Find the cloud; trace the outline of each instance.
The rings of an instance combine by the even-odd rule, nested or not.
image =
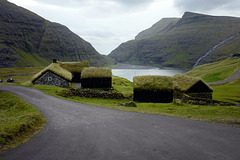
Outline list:
[[[44,4],[52,5],[62,7],[62,6],[69,7],[82,7],[91,5],[92,6],[103,6],[107,5],[107,6],[111,5],[114,6],[121,5],[124,7],[135,7],[146,6],[155,1],[153,0],[57,0],[59,1],[53,0],[35,0],[33,1],[38,2]]]
[[[216,10],[228,10],[230,11],[235,10],[239,10],[240,4],[240,0],[174,0],[174,4],[176,8],[183,12],[186,11],[193,11],[206,12]]]

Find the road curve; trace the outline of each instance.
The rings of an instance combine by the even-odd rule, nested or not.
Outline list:
[[[42,132],[41,132],[28,142],[11,150],[6,151],[2,156],[3,160],[166,160],[172,159],[181,160],[187,160],[191,159],[198,160],[209,160],[213,159],[222,160],[239,160],[240,154],[240,130],[235,128],[210,123],[156,115],[149,115],[138,113],[126,112],[104,108],[82,104],[65,100],[44,94],[40,91],[34,89],[17,86],[0,86],[0,90],[12,93],[39,109],[49,121]]]
[[[221,81],[208,83],[208,84],[212,85],[210,84],[220,84],[230,82],[239,78],[240,78],[240,69],[238,69],[238,71],[231,77],[227,79]]]

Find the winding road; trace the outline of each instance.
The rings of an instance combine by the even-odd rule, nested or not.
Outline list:
[[[38,134],[29,141],[11,150],[6,151],[2,156],[2,160],[166,160],[174,159],[177,160],[240,160],[240,130],[235,128],[216,124],[157,115],[149,115],[138,113],[126,112],[93,106],[83,104],[65,100],[44,94],[40,91],[34,89],[17,86],[0,86],[0,91],[10,92],[31,104],[41,111],[45,117],[49,120],[43,131]]]

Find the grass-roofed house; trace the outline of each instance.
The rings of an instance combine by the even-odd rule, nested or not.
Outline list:
[[[102,67],[85,67],[87,68],[83,68],[81,78],[81,84],[83,88],[111,88],[112,86],[112,70],[108,68]]]
[[[32,82],[33,84],[46,85],[51,85],[63,87],[67,87],[70,86],[70,83],[80,83],[81,74],[82,68],[87,67],[89,67],[89,63],[87,61],[83,62],[57,62],[53,61],[55,62],[51,64],[35,75],[33,77]]]
[[[153,76],[145,75],[143,76],[135,76],[133,80],[134,86],[134,90],[133,99],[134,101],[143,102],[165,103],[169,103],[173,101],[173,84],[172,77],[166,76]]]
[[[212,99],[212,95],[213,89],[205,82],[200,78],[196,77],[193,77],[181,74],[175,74],[177,75],[173,76],[174,89],[175,89],[174,93],[174,97],[177,98],[183,98],[181,97],[185,94],[191,97],[200,98]]]

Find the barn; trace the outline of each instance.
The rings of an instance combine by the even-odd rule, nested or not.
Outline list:
[[[112,73],[111,69],[103,67],[85,67],[87,68],[83,68],[81,76],[81,84],[83,88],[112,88]]]
[[[49,65],[49,66],[45,68],[41,71],[35,75],[33,76],[32,81],[33,84],[46,85],[50,85],[62,87],[69,87],[71,83],[80,83],[81,73],[82,68],[85,67],[89,67],[89,63],[87,61],[83,62],[57,62],[53,61],[56,62]]]
[[[142,76],[135,76],[133,80],[134,85],[133,98],[134,101],[143,102],[164,103],[171,103],[173,100],[173,84],[172,77],[166,76],[165,76],[146,75]]]
[[[191,97],[201,98],[212,99],[212,95],[213,89],[205,82],[200,78],[196,77],[193,77],[181,74],[175,74],[177,75],[173,76],[173,82],[175,90],[174,93],[174,97],[176,98],[180,98],[185,94]]]

